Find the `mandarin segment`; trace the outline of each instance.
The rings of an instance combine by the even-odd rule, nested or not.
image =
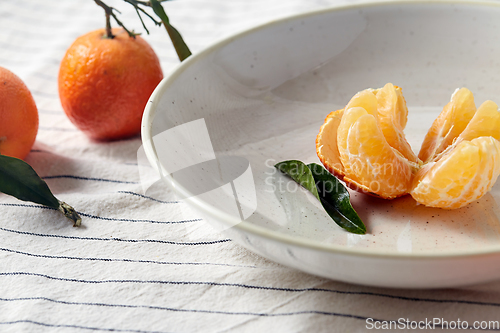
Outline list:
[[[479,198],[489,191],[500,173],[500,142],[492,137],[481,137],[468,141],[463,141],[445,155],[437,162],[431,162],[419,171],[415,177],[413,188],[410,192],[411,196],[418,202],[427,206],[451,209],[462,207]]]
[[[475,114],[464,130],[459,136],[457,140],[471,140],[480,137],[485,136],[489,136],[493,137],[498,140],[500,140],[500,113],[497,104],[493,102],[488,100],[483,103],[477,110]]]
[[[384,118],[386,122],[388,122],[396,127],[400,129],[404,129],[407,123],[408,111],[405,100],[402,93],[402,88],[395,86],[391,83],[387,83],[383,88],[376,90],[377,106],[379,117]]]
[[[461,88],[454,92],[449,103],[445,106],[440,114],[435,120],[426,135],[423,142],[418,156],[424,163],[429,162],[432,158],[446,149],[460,133],[464,130],[476,111],[476,109],[471,91],[465,88]]]
[[[342,179],[345,173],[345,171],[341,162],[337,142],[337,130],[343,114],[343,110],[337,110],[329,114],[325,120],[316,139],[317,153],[323,165],[332,173],[339,178]]]
[[[392,83],[388,83],[376,92],[377,108],[380,127],[389,145],[399,151],[407,159],[412,162],[418,163],[418,159],[406,139],[403,131],[406,126],[408,111],[405,100],[402,94],[401,88],[397,87],[397,89]]]

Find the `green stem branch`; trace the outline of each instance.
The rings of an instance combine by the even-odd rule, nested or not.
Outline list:
[[[59,200],[53,195],[45,181],[41,179],[32,167],[22,160],[4,155],[0,155],[0,192],[13,196],[20,200],[33,202],[54,209],[59,210],[66,217],[73,221],[73,226],[77,227],[81,225],[81,218],[74,208]]]
[[[82,219],[81,218],[74,208],[64,202],[60,201],[59,200],[59,205],[58,210],[66,217],[72,221],[73,221],[73,227],[79,227],[81,224]]]
[[[129,36],[134,38],[137,34],[132,31],[128,30],[125,26],[118,18],[115,14],[114,11],[120,12],[114,8],[107,5],[102,1],[100,0],[94,0],[95,3],[104,9],[106,18],[106,38],[110,38],[111,39],[115,37],[112,33],[111,24],[111,16],[115,20],[117,24],[123,28],[129,35]]]

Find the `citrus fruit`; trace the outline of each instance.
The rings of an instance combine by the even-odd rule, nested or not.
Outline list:
[[[31,149],[35,141],[38,130],[39,121],[37,108],[34,100],[29,90],[20,78],[10,71],[0,66],[0,154],[18,158],[23,160]]]
[[[129,37],[128,33],[121,28],[114,28],[112,32],[115,38],[106,38],[105,29],[96,30],[77,38],[67,51],[61,62],[58,80],[60,98],[63,109],[69,118],[76,126],[90,137],[99,140],[111,140],[129,137],[139,133],[143,111],[151,94],[163,77],[158,57],[146,41],[139,36]]]
[[[458,89],[452,96],[450,101],[433,123],[422,143],[418,158],[413,152],[404,135],[408,111],[400,88],[388,83],[383,88],[363,90],[355,95],[344,109],[330,113],[321,127],[316,140],[317,154],[324,166],[353,189],[387,199],[392,199],[409,193],[418,202],[427,206],[452,209],[462,207],[484,195],[492,187],[500,172],[500,115],[494,102],[486,101],[476,110],[472,93],[466,88]]]

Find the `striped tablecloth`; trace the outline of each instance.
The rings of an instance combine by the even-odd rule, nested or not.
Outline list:
[[[413,327],[421,321],[444,320],[450,323],[500,320],[500,282],[458,289],[422,291],[414,290],[379,289],[334,282],[281,266],[251,253],[214,231],[168,192],[145,195],[140,182],[139,167],[147,168],[147,162],[136,156],[141,144],[140,137],[109,143],[92,142],[72,125],[62,111],[57,92],[57,76],[59,63],[66,49],[76,37],[104,25],[103,11],[91,0],[0,0],[0,66],[6,67],[22,78],[31,91],[39,108],[40,126],[36,143],[27,160],[45,180],[58,198],[75,206],[84,219],[82,228],[74,228],[55,211],[0,194],[0,332],[83,332],[87,331],[146,332],[354,332],[375,328],[372,320],[395,320]],[[222,37],[278,17],[335,4],[335,0],[181,0],[163,3],[172,22],[182,33],[194,54]],[[157,52],[166,75],[178,62],[166,32],[146,21],[152,34],[143,36]],[[143,32],[141,24],[132,8],[119,0],[108,2],[122,11],[121,18],[131,28]]]

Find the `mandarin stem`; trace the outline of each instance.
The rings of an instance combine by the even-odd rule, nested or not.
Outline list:
[[[112,33],[111,26],[110,18],[113,13],[112,12],[112,8],[106,5],[106,4],[99,0],[94,0],[96,4],[103,8],[105,12],[106,22],[106,34],[105,38],[109,38],[111,39],[114,37]]]
[[[133,6],[140,19],[141,23],[148,34],[150,34],[142,18],[141,13],[145,15],[154,22],[154,24],[159,26],[163,23],[170,38],[173,44],[180,61],[184,60],[192,54],[190,50],[184,41],[180,33],[170,24],[169,19],[164,10],[161,4],[170,0],[151,0],[147,1],[139,0],[122,0],[125,2]],[[107,5],[101,0],[94,0],[96,4],[103,8],[106,14],[106,38],[115,38],[112,34],[110,21],[112,16],[116,23],[120,26],[128,33],[130,37],[134,37],[138,34],[128,30],[115,14],[114,11],[120,12],[114,8]],[[160,21],[157,20],[145,10],[141,6],[152,8],[154,13],[160,18]]]

